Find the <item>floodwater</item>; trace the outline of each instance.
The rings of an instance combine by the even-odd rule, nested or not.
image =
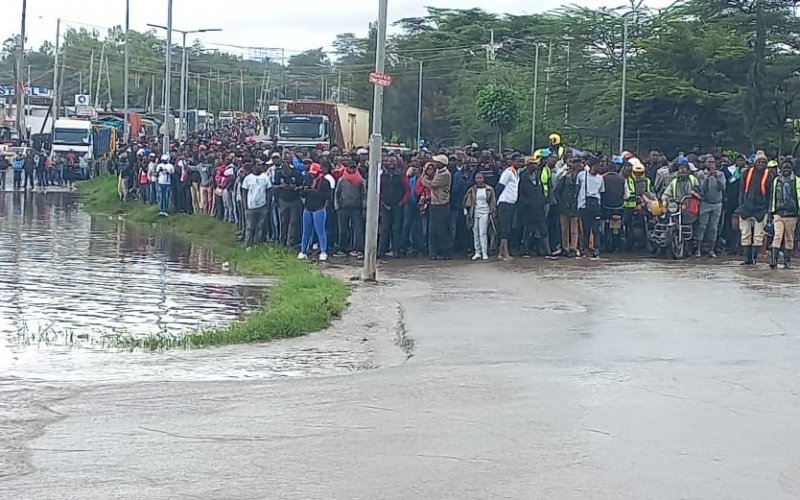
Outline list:
[[[261,306],[266,282],[229,275],[212,251],[160,232],[144,230],[121,221],[92,216],[81,210],[78,197],[69,193],[37,193],[0,192],[0,374],[49,363],[48,358],[63,358],[67,352],[79,350],[105,350],[109,335],[120,334],[139,336],[164,332],[175,335],[198,328],[228,323]]]

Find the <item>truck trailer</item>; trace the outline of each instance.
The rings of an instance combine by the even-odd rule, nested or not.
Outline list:
[[[285,111],[279,115],[277,139],[279,145],[286,146],[313,147],[322,144],[328,148],[335,146],[349,150],[368,145],[370,129],[370,111],[338,103],[321,101],[297,100],[285,102]]]

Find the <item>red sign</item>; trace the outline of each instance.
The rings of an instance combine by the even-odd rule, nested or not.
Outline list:
[[[392,77],[389,75],[373,72],[371,72],[369,76],[369,82],[378,85],[385,86],[387,87],[391,85],[392,81]]]

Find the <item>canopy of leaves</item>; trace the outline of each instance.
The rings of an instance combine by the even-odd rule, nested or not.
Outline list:
[[[476,103],[477,117],[492,127],[495,127],[504,132],[508,132],[515,126],[519,113],[519,94],[514,90],[502,85],[493,84],[489,84],[478,92]]]
[[[474,142],[488,144],[496,140],[499,123],[475,112],[480,93],[490,85],[497,85],[517,95],[513,120],[504,121],[506,145],[522,150],[530,149],[532,125],[535,120],[538,146],[546,143],[547,134],[558,131],[569,144],[584,149],[619,150],[623,59],[627,62],[625,148],[634,150],[659,149],[670,153],[691,149],[714,150],[791,149],[797,140],[795,126],[800,120],[800,18],[794,17],[794,0],[683,0],[655,12],[638,3],[623,7],[594,9],[574,5],[538,15],[493,15],[482,10],[428,8],[427,15],[399,20],[389,41],[386,71],[394,80],[385,92],[383,131],[386,138],[414,143],[420,105],[422,137],[435,145]],[[245,53],[234,55],[193,44],[189,56],[189,103],[214,111],[225,108],[254,109],[262,96],[269,100],[326,97],[369,109],[374,93],[367,76],[375,67],[376,28],[372,25],[365,37],[343,32],[333,42],[333,53],[318,48],[301,53],[252,58]],[[104,34],[83,30],[68,30],[60,47],[65,98],[100,83],[99,104],[120,107],[122,100],[123,31],[117,27]],[[158,32],[131,33],[131,102],[135,108],[162,102],[165,43]],[[27,51],[24,65],[33,85],[52,86],[53,45]],[[0,48],[0,83],[11,83],[16,75],[13,38]],[[172,98],[177,103],[180,50],[174,47]],[[97,79],[101,51],[108,57],[109,76]],[[622,38],[627,24],[627,51]],[[489,45],[492,30],[496,46]]]

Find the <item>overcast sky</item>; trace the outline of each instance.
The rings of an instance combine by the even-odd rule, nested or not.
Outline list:
[[[173,26],[177,29],[222,28],[224,32],[195,36],[207,44],[229,44],[246,46],[286,48],[289,54],[316,47],[328,48],[336,35],[345,32],[366,33],[369,22],[377,18],[377,0],[345,0],[341,2],[326,0],[222,0],[218,1],[174,0]],[[79,27],[86,23],[102,28],[124,24],[125,12],[125,0],[28,0],[27,26],[29,44],[37,48],[45,40],[54,41],[56,18],[61,17],[67,26]],[[585,0],[493,0],[489,2],[474,0],[389,0],[389,23],[405,17],[425,15],[425,5],[447,8],[463,8],[482,7],[493,12],[518,14],[541,12],[571,3],[594,7],[605,5],[628,4],[624,1]],[[166,0],[131,0],[131,29],[145,30],[147,23],[166,24]],[[22,0],[2,0],[3,8],[0,41],[19,31]],[[662,6],[669,2],[664,0],[650,0],[649,5]],[[268,8],[273,3],[280,5],[275,10]]]

